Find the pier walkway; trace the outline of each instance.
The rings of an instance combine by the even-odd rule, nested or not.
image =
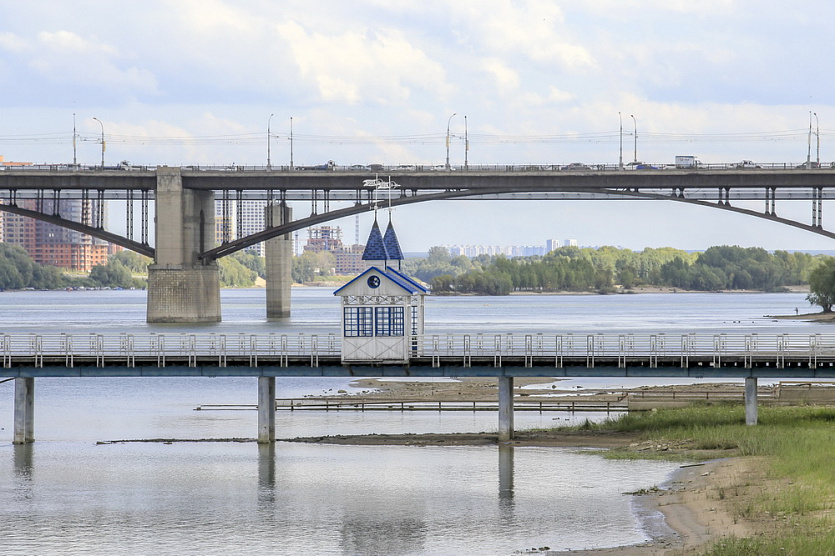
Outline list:
[[[242,376],[258,377],[258,441],[266,443],[275,441],[276,377],[496,377],[498,388],[499,439],[512,439],[515,392],[512,384],[515,377],[550,377],[739,378],[745,381],[746,424],[757,424],[757,378],[814,379],[835,378],[835,334],[736,334],[732,333],[648,334],[542,334],[428,334],[411,337],[408,362],[379,360],[342,363],[341,338],[334,334],[204,334],[190,333],[137,335],[124,333],[75,335],[65,334],[0,334],[0,377],[15,380],[15,444],[34,441],[34,379],[45,377]]]

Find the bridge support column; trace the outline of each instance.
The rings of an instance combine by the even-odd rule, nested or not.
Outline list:
[[[147,309],[147,323],[178,323],[219,322],[221,318],[218,265],[214,261],[205,264],[197,258],[198,254],[213,247],[215,239],[214,220],[214,194],[210,191],[184,189],[179,168],[157,168],[156,213],[156,260],[149,267]]]
[[[498,377],[498,416],[499,420],[498,427],[498,437],[499,441],[508,441],[513,438],[514,430],[513,390],[513,377]]]
[[[34,442],[34,378],[14,378],[15,390],[14,413],[14,429],[13,444],[25,444]]]
[[[746,425],[756,425],[758,421],[758,413],[757,396],[758,386],[756,377],[745,377],[745,415]]]
[[[266,444],[275,442],[275,417],[276,413],[275,408],[276,390],[275,377],[263,377],[258,377],[258,433],[257,442],[260,444]]]
[[[291,312],[292,256],[292,242],[291,233],[270,239],[265,242],[265,252],[267,303],[266,311],[268,320],[279,319],[289,317]],[[283,203],[279,205],[266,206],[266,222],[273,222],[273,226],[289,223],[292,219],[292,209]]]

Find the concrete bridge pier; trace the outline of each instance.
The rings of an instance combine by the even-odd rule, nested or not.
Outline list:
[[[499,421],[498,426],[498,441],[508,441],[513,438],[514,430],[513,390],[513,377],[503,377],[498,377],[498,417]]]
[[[156,259],[148,269],[147,323],[182,323],[219,322],[221,317],[218,264],[214,261],[206,263],[198,259],[198,255],[214,246],[215,231],[214,226],[214,195],[212,191],[184,189],[179,168],[162,167],[157,169],[156,210]]]
[[[258,378],[258,431],[257,442],[260,444],[266,444],[275,442],[275,423],[276,411],[275,407],[276,391],[275,377],[268,377],[262,376]]]
[[[26,444],[34,442],[34,378],[14,378],[15,387],[14,410],[14,427],[13,444]]]
[[[293,252],[291,233],[269,239],[265,243],[266,287],[267,299],[266,313],[268,320],[286,318],[290,316],[291,308],[292,260]],[[272,222],[273,226],[283,225],[292,221],[292,209],[283,203],[279,205],[272,205],[265,208],[266,222]]]
[[[746,425],[756,425],[758,421],[758,413],[757,396],[758,386],[756,377],[745,377],[745,415]]]

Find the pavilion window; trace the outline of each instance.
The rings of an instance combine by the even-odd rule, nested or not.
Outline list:
[[[375,310],[375,336],[404,336],[405,326],[404,307],[377,307]]]
[[[373,307],[344,307],[344,337],[370,337],[374,335],[373,330]]]

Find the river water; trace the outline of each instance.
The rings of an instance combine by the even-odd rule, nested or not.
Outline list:
[[[633,497],[623,493],[662,484],[678,466],[664,462],[607,461],[591,450],[480,447],[334,446],[277,442],[274,447],[259,447],[253,442],[103,443],[99,441],[158,439],[199,440],[255,437],[255,411],[193,411],[202,404],[255,404],[257,387],[255,378],[160,378],[36,379],[35,444],[12,446],[13,382],[0,383],[0,522],[4,533],[0,552],[15,554],[161,554],[508,555],[547,546],[556,551],[643,543],[658,528],[657,515],[644,515]],[[827,325],[769,319],[768,315],[809,311],[803,294],[642,294],[611,296],[430,297],[427,301],[427,332],[547,332],[824,332]],[[228,334],[270,332],[338,333],[339,303],[329,290],[300,288],[293,291],[293,317],[282,323],[264,323],[264,290],[223,290],[223,323],[193,327],[149,325],[144,322],[145,292],[0,292],[0,333],[176,332],[191,329]],[[498,418],[492,413],[389,413],[279,412],[276,431],[280,438],[339,434],[496,431]],[[278,379],[279,398],[352,389],[347,379]],[[589,415],[516,413],[517,430],[585,419]],[[582,386],[635,385],[624,379],[583,379]]]

